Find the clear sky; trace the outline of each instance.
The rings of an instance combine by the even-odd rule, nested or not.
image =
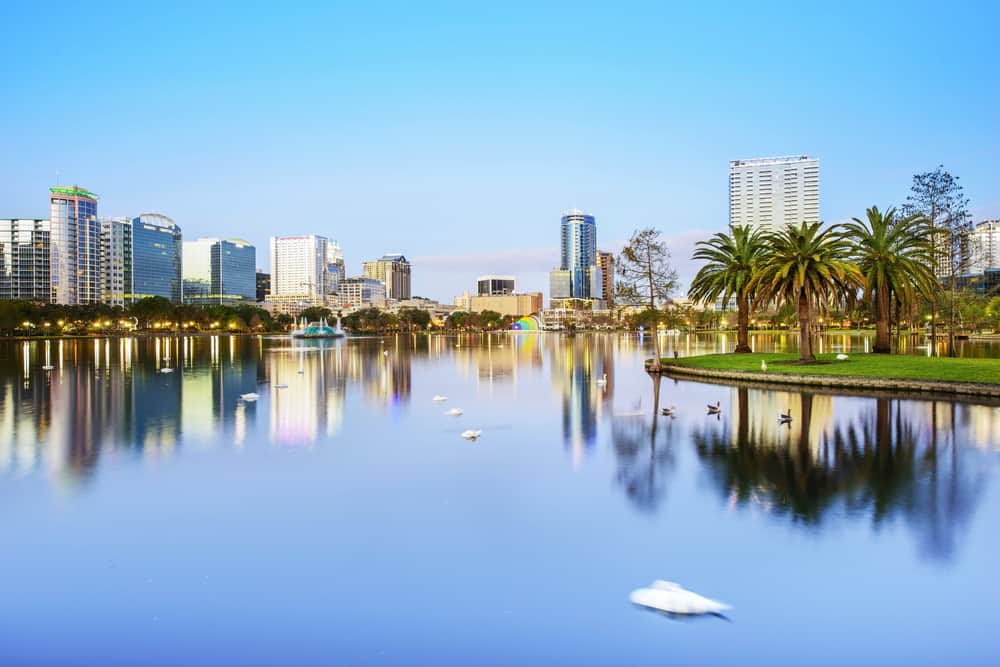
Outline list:
[[[258,265],[266,268],[269,235],[317,232],[340,240],[350,275],[360,273],[362,260],[401,251],[414,262],[413,293],[449,301],[485,272],[516,273],[520,289],[547,290],[547,270],[557,263],[559,212],[575,206],[597,215],[600,247],[616,251],[634,228],[653,225],[669,235],[682,277],[690,277],[690,243],[726,226],[729,159],[803,153],[820,157],[821,216],[828,221],[860,216],[868,205],[888,206],[905,198],[913,174],[942,164],[962,180],[976,220],[1000,215],[1000,3],[751,3],[634,4],[450,3],[213,3],[1,3],[4,44],[0,70],[0,217],[48,217],[47,187],[76,183],[101,194],[101,216],[161,212],[177,220],[186,236],[242,237],[258,245]]]

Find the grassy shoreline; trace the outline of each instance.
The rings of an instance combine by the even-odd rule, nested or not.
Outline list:
[[[996,384],[1000,392],[1000,359],[957,358],[898,355],[852,354],[847,360],[837,362],[835,353],[817,355],[818,364],[797,365],[798,355],[794,353],[733,354],[729,353],[697,356],[677,359],[662,359],[665,372],[672,368],[723,371],[738,373],[745,379],[753,379],[756,375],[762,380],[775,375],[823,378],[828,377],[849,378],[861,381],[905,380],[956,383]],[[765,373],[761,368],[762,360],[768,365]]]

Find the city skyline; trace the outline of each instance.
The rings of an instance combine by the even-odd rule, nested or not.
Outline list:
[[[400,5],[395,12],[358,7],[284,11],[218,4],[192,22],[183,8],[94,7],[73,17],[79,30],[101,37],[102,48],[83,52],[48,37],[50,11],[25,5],[5,8],[10,50],[19,64],[0,75],[10,100],[0,112],[9,161],[0,180],[0,217],[31,219],[48,217],[39,195],[53,184],[81,183],[102,194],[103,216],[155,210],[176,220],[188,238],[211,236],[244,238],[261,250],[274,233],[319,234],[339,239],[347,255],[347,274],[356,276],[362,261],[392,249],[405,253],[415,267],[413,293],[445,300],[481,273],[514,271],[524,290],[544,290],[559,246],[541,232],[560,211],[576,206],[598,217],[606,251],[640,226],[658,226],[670,240],[683,280],[690,241],[726,228],[728,161],[745,157],[805,153],[823,162],[822,219],[831,222],[862,215],[867,206],[903,203],[913,175],[942,165],[961,178],[976,221],[1000,218],[1000,164],[998,56],[991,47],[997,5],[976,2],[954,10],[943,23],[933,11],[875,6],[831,15],[819,8],[779,4],[762,8],[669,8],[638,4],[619,8],[467,9],[452,19]],[[77,105],[42,105],[50,91],[72,85],[80,70],[96,74],[93,94],[104,102],[98,114]],[[600,35],[601,48],[585,54],[572,47],[577,34]],[[778,60],[768,43],[809,57]],[[136,60],[130,46],[135,34],[144,34],[144,56]],[[929,101],[927,81],[937,81],[933,98],[945,96],[953,105]],[[282,47],[267,53],[256,46],[277,36]],[[907,45],[946,43],[948,48],[924,49]],[[317,218],[316,192],[328,203]]]

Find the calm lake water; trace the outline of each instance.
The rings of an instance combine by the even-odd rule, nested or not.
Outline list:
[[[988,665],[1000,662],[1000,636],[994,631],[1000,545],[1000,399],[963,402],[926,396],[853,396],[662,379],[658,389],[642,369],[651,341],[631,335],[500,334],[488,336],[404,336],[301,344],[278,338],[216,337],[0,342],[0,665],[393,665],[934,664]],[[680,621],[633,607],[628,593],[663,578],[735,606],[727,616]],[[682,354],[705,352],[734,341],[710,336],[668,340]],[[857,353],[866,339],[833,336],[823,343]],[[992,344],[971,342],[963,355],[997,356]],[[657,392],[660,406],[676,406],[677,418],[653,418]],[[778,337],[757,337],[759,351],[791,344]],[[789,408],[796,420],[780,427],[776,416]],[[707,416],[705,405],[721,401],[722,416]],[[468,428],[483,429],[477,442],[459,437]]]

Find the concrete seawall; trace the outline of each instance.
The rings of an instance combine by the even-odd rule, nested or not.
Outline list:
[[[664,375],[676,375],[717,380],[728,380],[740,382],[758,382],[762,383],[833,388],[912,392],[1000,397],[1000,385],[981,383],[847,376],[804,375],[750,371],[740,371],[694,368],[682,365],[662,364],[659,372]],[[651,361],[646,361],[646,371],[651,372]]]

